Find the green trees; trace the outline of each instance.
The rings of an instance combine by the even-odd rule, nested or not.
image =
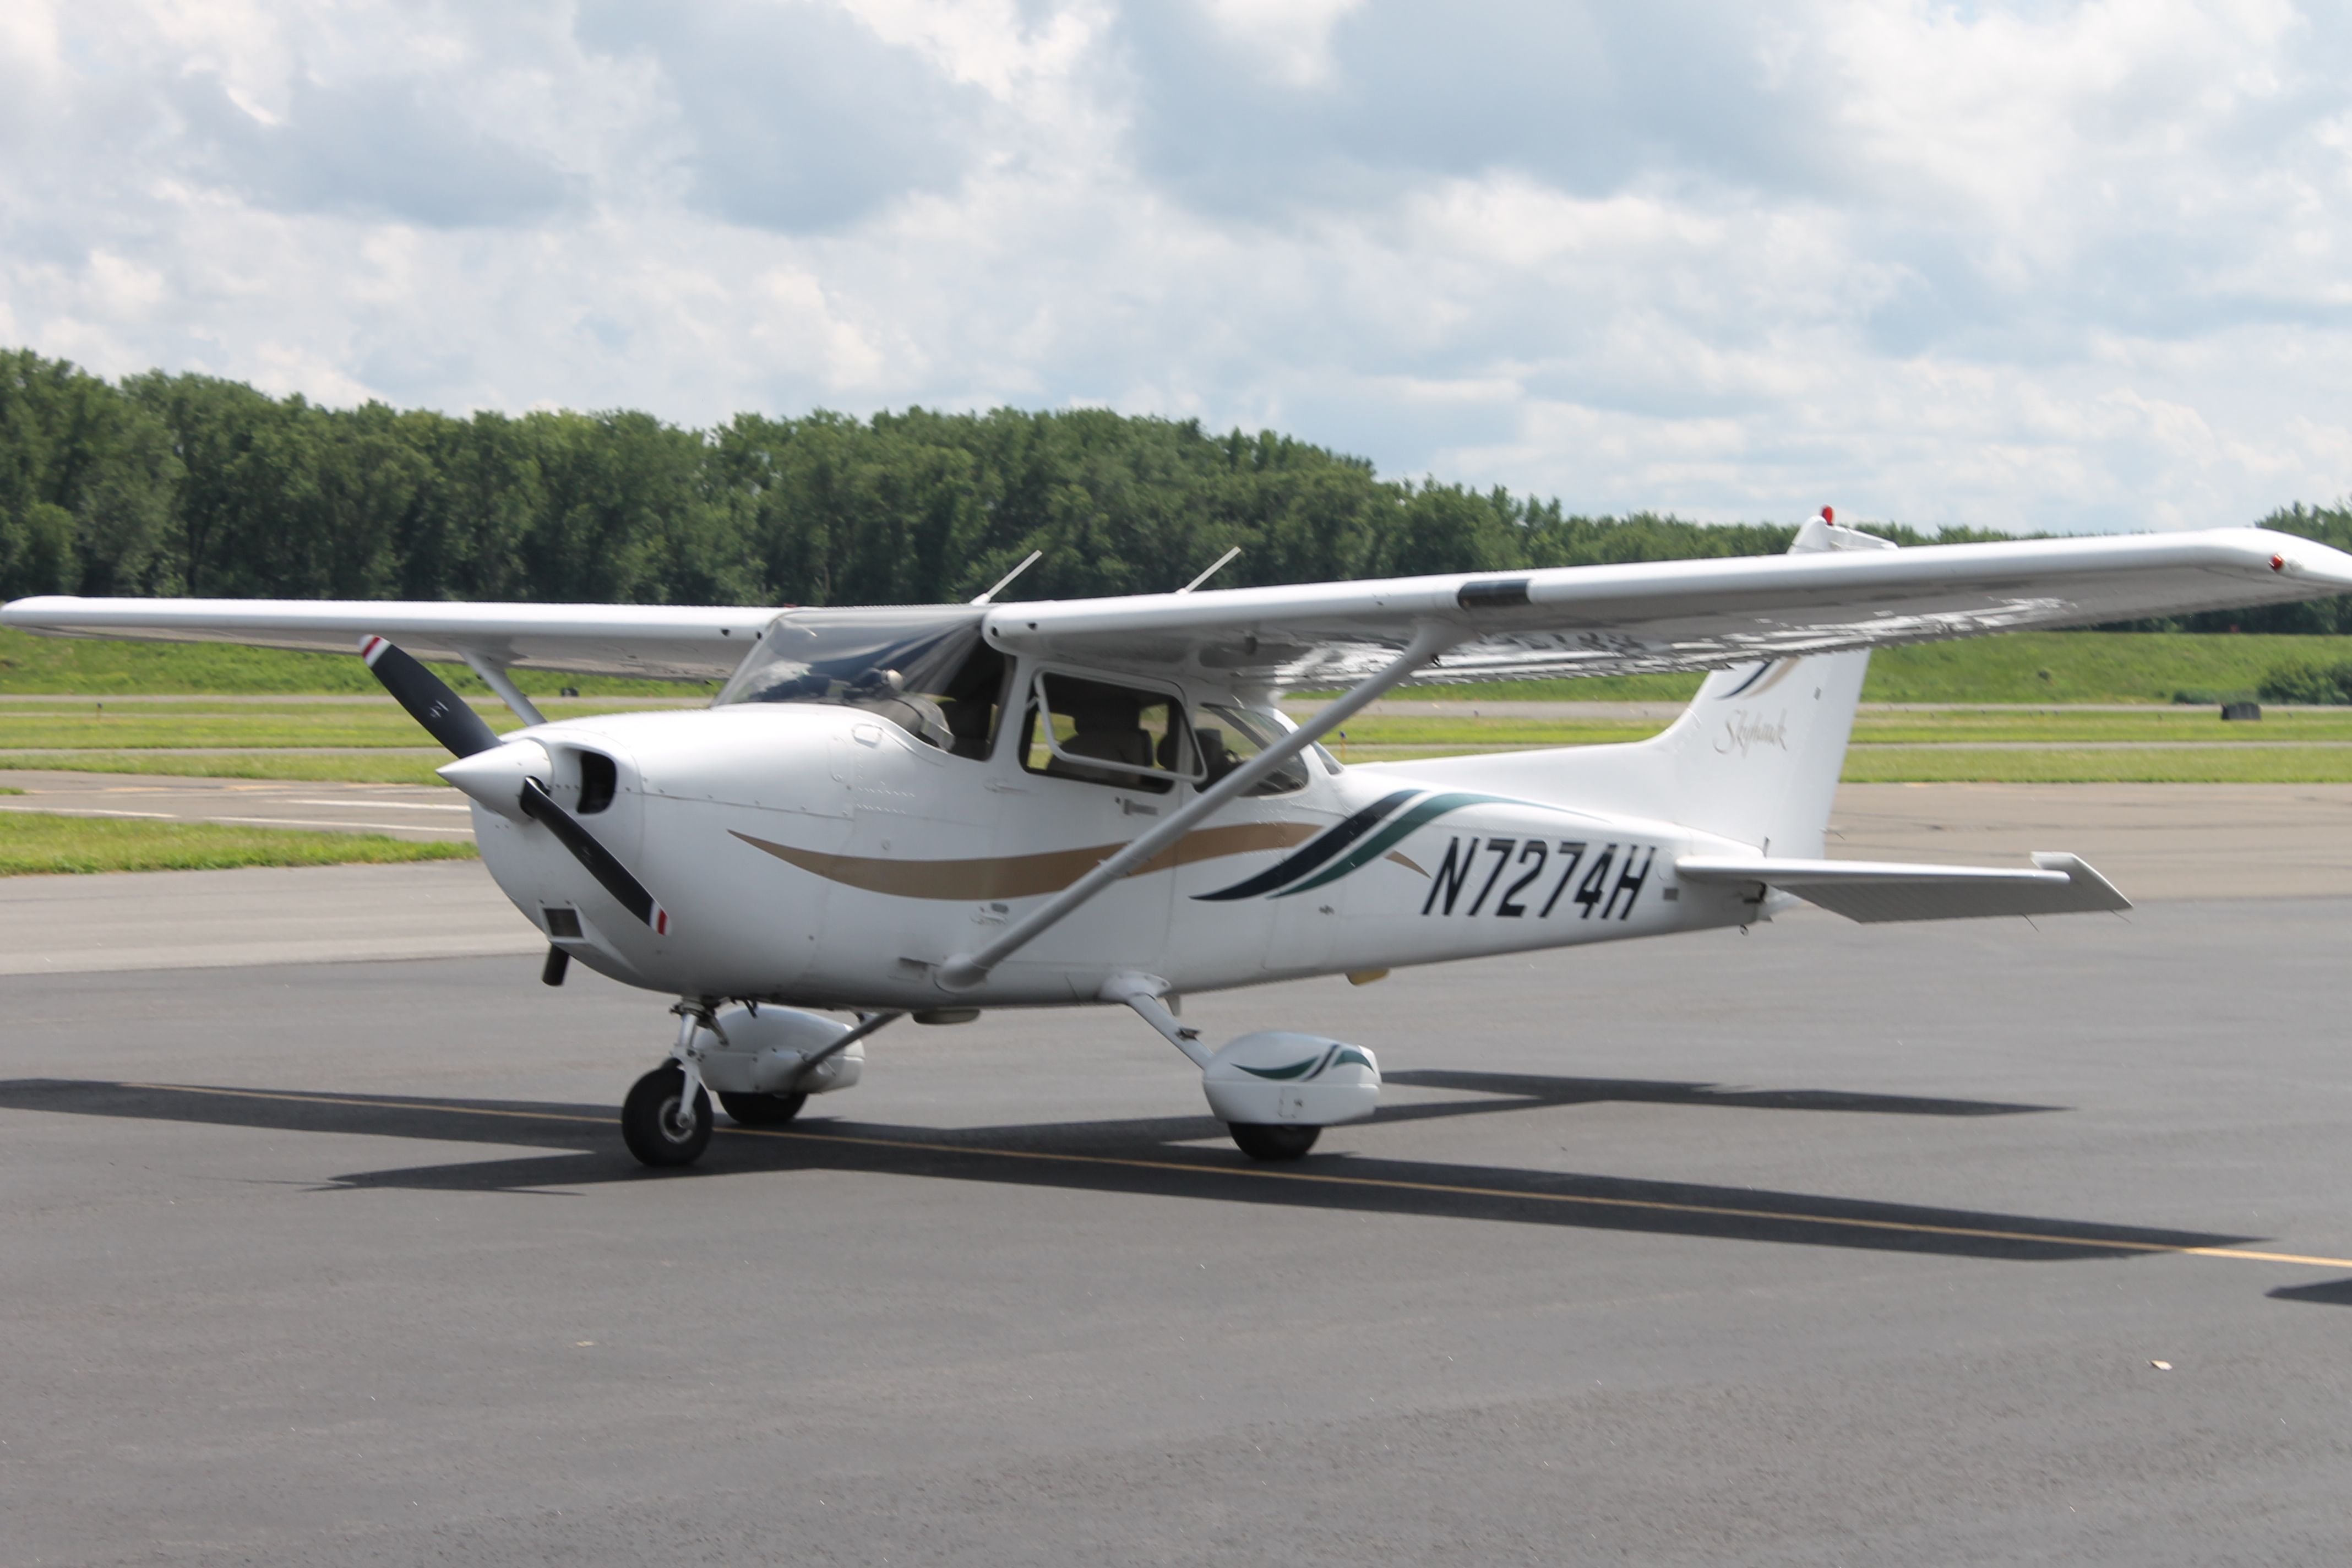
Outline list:
[[[131,398],[68,363],[18,351],[0,353],[0,596],[36,592],[173,593],[181,590],[176,535],[176,499],[184,475],[168,429]]]
[[[748,413],[705,432],[631,412],[444,415],[372,404],[337,411],[207,375],[148,373],[114,384],[20,350],[0,353],[0,597],[45,593],[793,604],[940,602],[971,598],[1034,548],[1045,553],[1010,597],[1069,597],[1171,590],[1235,544],[1218,586],[1779,552],[1794,530],[1778,525],[1706,526],[1651,513],[1590,519],[1505,490],[1381,479],[1369,463],[1269,432],[1210,434],[1196,422],[1125,416],[1104,410],[882,413],[865,420],[824,411],[782,419]],[[2191,629],[2352,630],[2352,609],[2335,604],[2191,618]],[[2352,544],[2352,511],[2294,508],[2266,521],[2338,544]],[[1900,526],[1880,529],[1907,544],[1930,542]]]
[[[2352,663],[2320,664],[2315,661],[2298,659],[2278,664],[2266,672],[2257,687],[2257,694],[2263,701],[2283,704],[2315,705],[2340,705],[2352,702]]]

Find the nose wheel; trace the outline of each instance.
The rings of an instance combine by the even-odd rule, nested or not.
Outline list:
[[[625,1145],[643,1164],[658,1167],[689,1165],[702,1154],[712,1135],[713,1114],[709,1093],[698,1084],[690,1101],[687,1099],[685,1073],[675,1060],[666,1062],[643,1076],[631,1089],[623,1107],[622,1128]]]

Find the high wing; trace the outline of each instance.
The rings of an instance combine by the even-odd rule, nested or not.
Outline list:
[[[1000,647],[1048,658],[1146,672],[1192,670],[1236,684],[1290,688],[1349,684],[1383,667],[1425,626],[1459,633],[1463,639],[1412,679],[1421,683],[1677,670],[2032,627],[2072,626],[2352,593],[2352,556],[2297,537],[2255,529],[1892,549],[1873,537],[1840,528],[1801,554],[1604,565],[998,606],[989,616],[990,636]]]
[[[773,608],[443,602],[86,598],[60,595],[23,598],[0,609],[0,624],[47,635],[147,641],[208,642],[350,654],[367,635],[383,636],[419,658],[585,674],[679,679],[724,679],[777,612]]]
[[[1097,599],[942,608],[942,615],[982,615],[997,646],[1050,660],[1142,673],[1188,673],[1232,685],[1285,688],[1350,683],[1381,669],[1425,630],[1460,638],[1414,681],[1441,682],[1693,669],[1790,656],[2326,596],[2352,591],[2352,557],[2301,538],[2252,529],[1895,549],[1843,528],[1818,546],[1783,556],[1689,560]],[[729,675],[776,612],[770,608],[318,601],[97,599],[52,596],[22,599],[0,610],[0,624],[52,635],[228,643],[341,652],[370,633],[385,637],[422,658],[583,673],[706,680]]]

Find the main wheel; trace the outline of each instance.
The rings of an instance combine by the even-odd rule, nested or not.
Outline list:
[[[721,1090],[719,1096],[719,1103],[734,1121],[742,1126],[755,1128],[779,1126],[790,1121],[800,1112],[807,1098],[806,1093],[732,1093]]]
[[[708,1092],[698,1089],[690,1111],[684,1104],[684,1073],[673,1060],[647,1072],[632,1087],[623,1107],[622,1130],[628,1150],[642,1163],[653,1167],[688,1165],[702,1154],[712,1134],[714,1118]]]
[[[1255,1160],[1272,1162],[1297,1160],[1309,1152],[1322,1128],[1292,1124],[1258,1124],[1235,1122],[1227,1124],[1229,1132],[1242,1152]]]

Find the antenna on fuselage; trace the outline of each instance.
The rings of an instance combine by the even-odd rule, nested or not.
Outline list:
[[[969,602],[972,605],[981,605],[992,603],[994,595],[1005,588],[1042,557],[1043,550],[1033,550],[1026,557],[990,588]]]
[[[1239,555],[1243,548],[1237,545],[1229,549],[1214,563],[1184,586],[1175,591],[1178,595],[1192,593]]]

